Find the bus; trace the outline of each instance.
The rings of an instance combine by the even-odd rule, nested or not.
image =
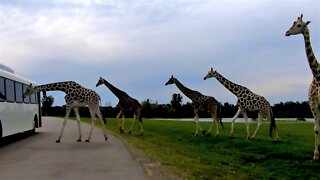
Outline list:
[[[40,93],[38,92],[34,94],[23,99],[22,96],[25,91],[30,83],[35,84],[35,83],[27,79],[20,76],[16,75],[12,69],[0,64],[0,143],[2,138],[12,135],[25,132],[30,132],[34,133],[36,128],[38,128],[42,126],[41,116]]]

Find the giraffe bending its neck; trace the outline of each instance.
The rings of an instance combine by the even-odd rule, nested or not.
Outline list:
[[[252,92],[247,88],[243,86],[234,83],[230,81],[224,77],[216,71],[211,68],[211,69],[207,74],[204,79],[205,80],[214,77],[224,86],[231,92],[238,97],[237,106],[238,104],[238,111],[234,117],[232,121],[230,137],[233,138],[234,132],[234,123],[237,118],[242,112],[243,117],[244,115],[247,131],[247,139],[251,139],[255,138],[256,135],[262,125],[262,121],[263,117],[267,117],[267,119],[271,121],[270,128],[270,135],[272,138],[273,134],[273,130],[275,134],[275,140],[279,140],[278,134],[276,129],[276,125],[275,121],[270,104],[269,103],[264,97],[256,94]],[[258,122],[257,127],[253,135],[250,137],[249,127],[248,120],[247,111],[258,111]]]
[[[192,103],[195,115],[194,119],[196,124],[196,130],[195,135],[198,135],[198,130],[202,131],[204,134],[205,132],[201,127],[199,123],[199,111],[202,109],[206,109],[211,115],[213,119],[213,121],[208,131],[208,135],[210,135],[211,130],[213,127],[215,121],[216,125],[216,136],[220,135],[219,134],[219,122],[223,128],[223,125],[221,119],[221,108],[220,104],[214,97],[202,95],[200,92],[192,90],[186,87],[182,84],[175,78],[172,76],[169,80],[165,85],[174,84],[179,88],[182,93],[192,100]]]
[[[79,137],[78,142],[81,142],[82,135],[81,132],[80,122],[79,107],[88,106],[91,116],[92,124],[88,138],[86,142],[90,141],[93,129],[95,125],[96,119],[96,114],[102,122],[104,136],[106,141],[108,137],[105,130],[105,121],[103,117],[99,108],[100,100],[100,96],[94,91],[86,88],[75,82],[71,81],[67,81],[65,82],[60,82],[47,84],[36,86],[32,86],[32,84],[28,87],[26,91],[23,95],[23,98],[29,96],[35,92],[44,91],[61,91],[66,93],[65,97],[66,107],[66,114],[60,134],[56,142],[59,143],[62,137],[63,132],[72,108],[76,115],[79,133]]]
[[[296,19],[298,20],[294,22],[292,27],[286,32],[286,36],[301,34],[303,35],[305,44],[305,49],[308,62],[313,75],[313,79],[309,88],[309,105],[313,114],[315,122],[314,130],[315,134],[315,147],[313,160],[319,160],[320,144],[320,66],[313,52],[310,40],[310,34],[307,26],[310,24],[310,21],[305,22],[302,20],[303,16],[301,13],[301,16]]]
[[[117,114],[117,118],[118,120],[121,116],[122,117],[122,121],[120,122],[119,120],[120,132],[123,133],[124,131],[124,123],[125,113],[126,111],[130,111],[133,112],[134,116],[134,120],[129,131],[129,134],[131,134],[132,129],[136,120],[139,120],[141,130],[140,135],[143,135],[143,126],[141,114],[141,106],[139,102],[135,99],[131,97],[126,93],[117,88],[101,77],[96,85],[96,87],[97,87],[103,84],[112,91],[112,92],[119,100],[119,102],[117,106],[118,107],[120,108],[120,111],[118,115]]]

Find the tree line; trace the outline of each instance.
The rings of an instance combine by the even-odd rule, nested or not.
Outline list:
[[[192,104],[188,102],[184,104],[182,102],[183,97],[179,94],[173,94],[170,103],[166,104],[159,104],[156,102],[152,102],[148,99],[141,102],[141,113],[144,118],[193,118],[194,114]],[[301,102],[295,102],[290,101],[286,102],[281,102],[273,105],[272,107],[273,113],[276,118],[296,118],[300,119],[313,117],[307,101]],[[65,116],[66,108],[65,106],[52,106],[54,99],[52,96],[47,96],[42,99],[42,115],[53,116]],[[222,118],[232,118],[237,112],[238,108],[235,104],[231,104],[227,102],[221,104],[222,110]],[[105,106],[101,107],[102,114],[106,117],[116,117],[119,111],[118,107]],[[91,117],[87,107],[81,107],[79,109],[81,117]],[[199,116],[205,118],[210,118],[211,116],[207,111],[201,110]],[[257,112],[248,112],[248,116],[251,118],[257,118]],[[132,117],[132,113],[127,113],[127,117]],[[73,111],[69,116],[74,116]]]

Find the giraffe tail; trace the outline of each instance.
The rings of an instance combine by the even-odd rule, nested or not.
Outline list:
[[[275,115],[271,115],[271,119],[270,128],[269,134],[272,138],[272,135],[276,128],[276,124],[274,116]]]

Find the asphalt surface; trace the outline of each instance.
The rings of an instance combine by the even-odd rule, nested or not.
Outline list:
[[[62,119],[47,117],[43,119],[43,127],[37,129],[37,134],[17,140],[13,143],[9,143],[0,147],[0,179],[30,179],[34,180],[53,179],[78,179],[76,180],[88,179],[92,180],[97,179],[119,179],[142,180],[148,178],[141,164],[136,161],[122,142],[108,132],[109,139],[105,142],[101,129],[95,128],[90,142],[76,142],[78,135],[77,125],[75,121],[68,121],[60,143],[55,143],[62,125]],[[83,141],[87,138],[90,126],[86,124],[82,123],[82,131]]]

